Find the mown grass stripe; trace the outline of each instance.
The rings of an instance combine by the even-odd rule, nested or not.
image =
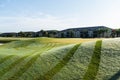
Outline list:
[[[65,56],[58,64],[49,71],[43,76],[40,75],[33,80],[49,80],[57,73],[66,65],[73,56],[76,51],[80,45],[81,44],[78,44],[74,46]]]
[[[84,80],[95,80],[95,78],[97,74],[99,67],[101,55],[101,50],[102,40],[100,40],[96,42],[94,52],[92,56],[91,62],[89,64],[87,71],[84,76],[83,79]]]
[[[18,59],[14,62],[8,66],[4,68],[0,71],[0,77],[2,77],[2,76],[13,68],[15,67],[13,66],[15,66],[21,62],[25,60],[23,59],[25,59],[30,56],[34,55],[38,50],[37,48],[37,51],[35,51],[29,54],[22,57]],[[42,47],[42,48],[46,48],[44,47],[46,46]],[[40,49],[39,48],[39,50],[40,50]]]
[[[5,61],[13,57],[14,56],[16,55],[9,55],[5,57],[0,60],[0,64],[4,63]]]
[[[54,47],[56,46],[54,45],[49,45],[51,46],[44,49],[33,57],[25,64],[22,66],[20,68],[14,75],[7,79],[10,80],[16,80],[25,72],[29,69],[32,65],[40,56],[40,54],[53,48]]]
[[[16,65],[22,61],[30,55],[27,55],[25,56],[21,58],[20,58],[8,66],[4,68],[0,71],[0,78],[2,76],[11,69]]]
[[[34,64],[17,80],[22,80],[24,78],[26,80],[33,80],[41,74],[42,76],[44,74],[58,63],[66,54],[64,53],[67,53],[73,46],[72,44],[71,46],[69,45],[64,46],[66,45],[62,46],[61,46],[57,44],[57,45],[50,50],[46,52],[38,58]],[[49,65],[49,69],[48,67]]]

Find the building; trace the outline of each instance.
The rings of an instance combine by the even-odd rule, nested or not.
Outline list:
[[[65,38],[89,38],[102,37],[110,37],[111,35],[111,33],[112,29],[104,26],[96,26],[94,27],[88,27],[76,28],[72,28],[60,31],[57,35],[57,37],[62,38],[62,37]]]
[[[45,30],[47,31],[42,30],[37,32],[29,31],[30,32],[26,32],[12,33],[14,32],[10,33],[1,33],[0,36],[3,37],[50,37],[65,38],[94,38],[107,37],[111,37],[111,34],[113,34],[113,30],[112,32],[113,29],[103,26],[95,26],[91,27],[87,27],[75,28],[66,29],[61,31],[53,30]]]
[[[2,33],[1,32],[0,37],[17,37],[18,35],[18,33],[10,32],[8,33]]]
[[[47,31],[42,30],[37,32],[36,31],[36,36],[39,37],[56,37],[56,34],[60,32],[56,30],[45,30]]]

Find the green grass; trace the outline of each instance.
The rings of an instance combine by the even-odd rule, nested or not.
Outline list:
[[[91,61],[88,67],[87,71],[84,76],[83,79],[84,80],[95,80],[95,78],[97,74],[99,67],[100,61],[101,57],[100,59],[101,55],[101,49],[102,41],[97,41],[95,46],[94,53],[93,53]]]
[[[3,57],[5,58],[0,59],[0,64],[4,63],[4,61],[8,60],[10,58],[14,57],[16,55],[9,55],[7,56]]]
[[[114,78],[113,80],[116,80],[116,79],[115,78],[118,76],[113,76],[117,74],[118,74],[118,73],[120,69],[120,63],[119,65],[120,61],[120,38],[116,39],[114,39],[104,40],[102,41],[103,45],[102,43],[101,57],[101,61],[99,66],[99,70],[97,75],[96,78],[98,80],[108,80],[112,78]],[[118,78],[117,79],[118,80],[120,80],[120,77]]]
[[[47,48],[44,48],[38,53],[33,56],[27,63],[22,66],[21,66],[20,70],[17,71],[13,76],[8,79],[9,80],[17,80],[19,77],[20,76],[26,71],[27,71],[27,68],[28,70],[30,66],[36,61],[39,56],[40,58],[40,54],[43,53],[43,52],[48,50],[54,47],[55,46],[51,46]]]
[[[36,52],[37,51],[30,53],[26,55],[24,55],[19,58],[14,62],[12,63],[8,66],[3,68],[0,72],[0,77],[4,75],[4,74],[10,70],[16,65],[18,64],[25,59],[30,56],[34,55]],[[8,56],[2,59],[1,62],[2,62],[8,59],[13,56],[16,56],[14,55],[10,56]]]
[[[21,38],[9,37],[0,37],[0,43],[6,43],[14,41],[26,40],[30,40],[35,38]]]
[[[64,58],[60,61],[59,61],[58,65],[57,63],[55,67],[54,67],[44,75],[42,77],[41,75],[38,77],[34,79],[37,80],[49,80],[58,72],[65,66],[74,54],[76,50],[77,50],[80,45],[81,44],[78,44],[76,45],[66,54]]]
[[[85,43],[82,43],[78,49],[76,51],[73,56],[65,66],[57,73],[53,76],[51,80],[67,80],[65,79],[70,80],[82,80],[83,77],[90,62],[92,54],[93,54],[94,46],[95,46],[95,42],[89,42]]]
[[[42,54],[41,53],[41,57],[38,58],[34,64],[30,67],[28,71],[25,71],[27,72],[23,74],[20,78],[20,80],[24,80],[22,79],[27,80],[35,80],[35,78],[41,76],[39,75],[44,75],[46,73],[55,66],[56,66],[56,63],[57,65],[59,61],[63,59],[62,58],[65,56],[66,52],[67,54],[68,52],[74,45],[69,45],[67,46],[63,46],[49,50],[49,51]],[[30,75],[32,76],[29,76]]]
[[[4,43],[5,41],[5,43],[15,41],[22,41],[31,40],[36,41],[37,40],[41,42],[42,43],[54,43],[67,44],[76,44],[85,42],[92,41],[100,40],[103,38],[93,38],[95,39],[91,38],[85,38],[87,39],[78,38],[48,38],[44,37],[38,38],[13,38],[9,37],[8,39],[8,37],[2,38],[4,37],[0,37],[0,43]]]
[[[82,39],[76,38],[70,39],[72,38],[64,38],[66,39],[60,38],[0,38],[1,41],[7,40],[11,42],[3,45],[0,45],[0,80],[108,80],[115,79],[115,80],[119,79],[120,61],[120,39],[102,39],[104,40],[98,39]]]
[[[2,76],[11,69],[16,65],[18,64],[23,60],[29,56],[27,55],[25,55],[25,56],[15,61],[15,62],[8,66],[4,68],[0,71],[0,78]]]

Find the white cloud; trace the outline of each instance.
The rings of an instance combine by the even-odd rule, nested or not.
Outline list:
[[[51,29],[55,29],[60,30],[68,28],[73,26],[77,26],[78,22],[78,20],[76,19],[68,19],[56,17],[52,16],[47,14],[48,15],[42,14],[40,15],[43,17],[38,16],[40,17],[35,16],[37,17],[33,16],[29,17],[28,16],[26,17],[27,16],[22,17],[18,16],[20,17],[0,17],[0,28],[2,29],[7,28],[11,30],[12,32],[12,30],[15,31],[17,27],[17,31],[24,30],[34,30],[36,31],[42,29],[50,30]]]
[[[90,26],[100,26],[102,25],[107,26],[113,28],[119,28],[119,22],[120,20],[115,16],[116,17],[102,16],[103,17],[99,16],[93,18],[89,17],[88,18],[80,17],[82,18],[77,17],[79,18],[74,17],[73,19],[73,17],[69,18],[63,17],[64,18],[54,16],[47,14],[42,13],[38,13],[38,15],[32,16],[28,15],[30,16],[18,16],[12,17],[14,16],[10,17],[0,17],[0,30],[3,32],[4,31],[8,32],[6,31],[38,31],[42,29],[48,30],[52,29],[61,30],[69,28],[79,27]]]

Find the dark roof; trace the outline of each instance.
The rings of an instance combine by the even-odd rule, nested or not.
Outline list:
[[[96,30],[100,28],[104,28],[111,29],[111,28],[104,26],[95,26],[91,27],[83,27],[77,28],[73,28],[62,30],[62,33],[64,31],[71,30],[80,31],[85,29],[94,31],[95,30]]]

